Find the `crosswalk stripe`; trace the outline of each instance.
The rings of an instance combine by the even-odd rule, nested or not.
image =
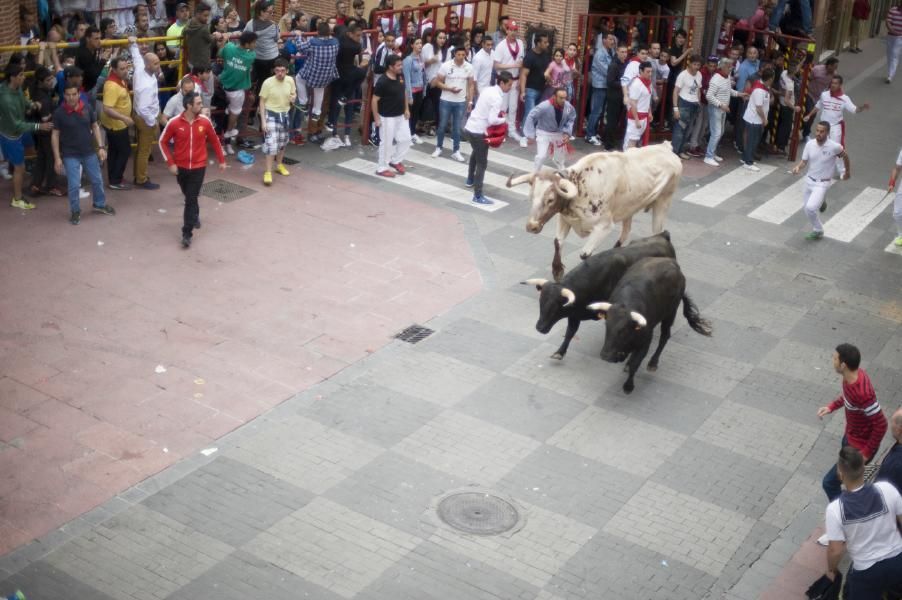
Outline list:
[[[794,214],[801,210],[802,201],[804,192],[805,180],[803,177],[751,212],[748,216],[755,219],[775,224],[781,224]]]
[[[460,188],[409,172],[402,176],[398,176],[390,179],[384,178],[376,174],[377,163],[358,158],[337,164],[338,166],[352,171],[377,178],[415,190],[419,192],[424,192],[436,196],[445,200],[449,200],[463,204],[467,206],[489,212],[494,212],[508,205],[507,202],[493,198],[495,204],[489,205],[476,204],[471,201],[473,193],[465,188]]]
[[[407,154],[404,162],[410,162],[443,171],[466,179],[469,167],[467,163],[460,163],[451,159],[441,158],[434,158],[429,154],[411,149]],[[529,196],[530,192],[529,188],[522,186],[510,188],[506,188],[507,177],[486,170],[484,177],[484,184],[491,186],[522,196]]]
[[[776,170],[776,166],[758,164],[760,171],[754,172],[740,166],[727,173],[721,177],[684,197],[683,201],[707,207],[716,207],[731,197],[764,178]]]
[[[534,164],[532,160],[525,159],[506,153],[492,147],[488,153],[488,161],[491,163],[496,163],[508,166],[516,170],[528,173],[534,171]],[[461,150],[469,155],[473,151],[468,142],[461,142]]]
[[[885,190],[867,187],[832,218],[824,224],[825,237],[845,242],[849,242],[865,229],[870,222],[879,215],[893,200],[890,194],[881,200],[885,194]]]

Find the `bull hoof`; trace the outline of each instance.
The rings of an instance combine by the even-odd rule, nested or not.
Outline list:
[[[627,381],[623,386],[623,390],[625,394],[630,394],[634,389],[634,385],[631,381]]]
[[[564,355],[559,352],[556,352],[550,356],[551,359],[558,360],[562,360]]]
[[[658,365],[656,364],[648,364],[647,366],[647,370],[650,372],[656,372],[658,368]]]

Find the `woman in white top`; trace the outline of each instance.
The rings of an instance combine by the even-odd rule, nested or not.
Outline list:
[[[776,138],[776,149],[779,154],[785,154],[786,146],[789,140],[795,116],[802,108],[796,105],[796,89],[798,85],[798,74],[800,65],[799,61],[791,61],[786,69],[781,72],[779,86],[780,90],[778,124]]]
[[[423,47],[421,53],[422,60],[425,68],[426,91],[421,114],[421,123],[430,123],[429,127],[425,128],[429,135],[434,135],[434,124],[437,119],[439,102],[441,94],[441,89],[432,85],[448,53],[448,41],[447,34],[443,31],[436,31],[431,29],[422,35]]]

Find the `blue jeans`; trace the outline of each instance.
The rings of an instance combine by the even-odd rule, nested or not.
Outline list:
[[[585,132],[585,137],[597,136],[597,129],[604,107],[606,100],[607,88],[597,88],[593,87],[591,98],[591,111],[589,117],[587,128]]]
[[[763,133],[764,128],[764,124],[755,124],[744,122],[745,142],[743,148],[743,162],[750,165],[754,163],[754,156]]]
[[[686,139],[688,130],[691,126],[697,112],[700,104],[686,101],[682,98],[678,98],[678,105],[680,116],[679,121],[674,124],[672,139],[672,148],[675,153],[679,154],[683,149]]]
[[[709,104],[707,108],[709,121],[709,142],[706,151],[706,159],[713,159],[716,154],[716,150],[719,142],[723,134],[726,113],[718,107]]]
[[[543,90],[535,90],[530,88],[526,88],[525,91],[524,105],[523,122],[542,97]]]
[[[451,131],[453,143],[453,152],[458,152],[460,149],[460,142],[462,122],[465,111],[466,102],[452,102],[444,100],[440,100],[439,105],[439,125],[436,135],[436,147],[442,149],[446,129],[448,122],[450,116],[451,120]]]
[[[105,199],[104,186],[99,161],[96,155],[92,153],[81,157],[66,157],[62,159],[67,178],[68,196],[70,208],[70,212],[80,211],[80,204],[79,193],[82,169],[83,168],[91,184],[94,206],[101,207],[105,206]]]
[[[807,34],[813,32],[812,19],[812,13],[810,0],[800,0],[801,15],[803,28]],[[786,4],[788,0],[778,0],[777,5],[772,12],[769,25],[771,29],[775,31],[779,26],[780,21],[784,14]]]

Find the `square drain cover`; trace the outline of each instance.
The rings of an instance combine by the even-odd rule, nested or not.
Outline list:
[[[256,191],[228,181],[218,179],[205,183],[202,187],[201,194],[205,196],[221,202],[231,202],[254,194]]]
[[[415,344],[432,334],[435,331],[420,325],[411,325],[393,337],[412,344]]]

